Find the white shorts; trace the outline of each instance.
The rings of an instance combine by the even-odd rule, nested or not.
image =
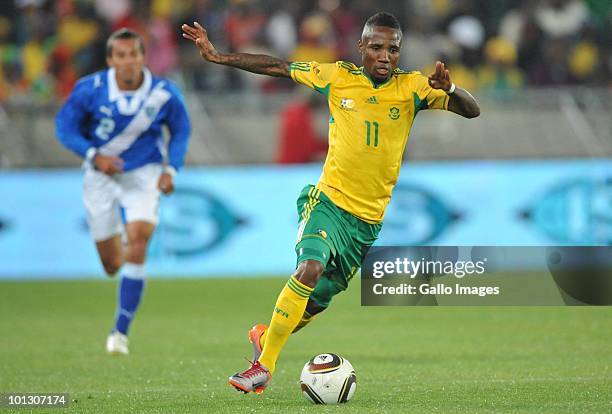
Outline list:
[[[84,203],[87,213],[87,219],[91,234],[95,241],[107,240],[122,232],[123,225],[120,208],[124,209],[126,223],[137,221],[145,221],[157,225],[159,218],[159,204],[160,192],[158,188],[158,182],[162,169],[161,164],[148,164],[142,167],[124,173],[116,174],[112,177],[91,168],[86,169],[83,186],[83,195]]]

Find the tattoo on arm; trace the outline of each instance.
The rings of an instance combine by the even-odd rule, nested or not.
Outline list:
[[[255,73],[278,77],[290,77],[289,62],[271,56],[243,53],[230,53],[222,55],[220,59],[217,63],[238,68],[244,70]]]

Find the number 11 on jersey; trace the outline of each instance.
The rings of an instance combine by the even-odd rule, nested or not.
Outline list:
[[[374,121],[370,122],[371,121],[364,121],[366,125],[366,145],[369,146],[371,145],[371,139],[372,129],[374,129],[374,138],[373,147],[377,149],[379,142],[379,126],[378,122]]]

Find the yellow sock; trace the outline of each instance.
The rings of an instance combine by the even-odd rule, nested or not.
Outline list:
[[[317,315],[311,315],[306,311],[304,311],[304,313],[301,319],[298,323],[298,324],[291,333],[295,333],[311,322],[315,317]],[[262,349],[265,345],[266,337],[267,337],[268,329],[266,329],[262,334],[259,339],[259,345]]]
[[[273,373],[275,369],[275,365],[281,351],[290,335],[300,321],[305,310],[309,296],[313,289],[299,282],[295,276],[292,276],[281,292],[277,300],[269,327],[266,332],[264,347],[261,355],[258,360],[263,365]]]
[[[259,344],[262,349],[264,348],[267,335],[268,331],[268,327],[267,330],[266,328],[261,336],[260,336],[259,340]]]

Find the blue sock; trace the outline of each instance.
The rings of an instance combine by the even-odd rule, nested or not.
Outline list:
[[[139,306],[141,300],[144,287],[144,265],[139,265],[130,263],[126,263],[122,270],[122,275],[118,290],[118,306],[114,330],[127,335],[129,327]]]

